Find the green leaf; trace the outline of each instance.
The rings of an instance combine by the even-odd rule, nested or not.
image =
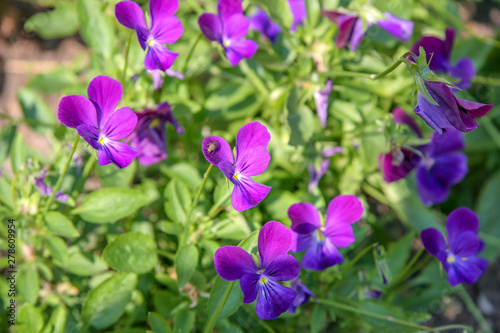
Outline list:
[[[42,333],[66,333],[66,326],[65,328],[68,312],[67,308],[63,305],[61,305],[57,307],[57,308],[52,314],[49,320],[49,321],[43,330]]]
[[[38,132],[45,134],[55,125],[55,118],[54,113],[52,110],[39,94],[28,88],[22,88],[17,93],[25,119],[30,126]]]
[[[40,288],[40,279],[39,274],[33,262],[28,261],[23,263],[18,267],[17,272],[17,286],[19,293],[19,297],[21,301],[28,303],[32,305],[35,305],[38,299],[38,295]]]
[[[182,182],[172,179],[168,184],[165,190],[165,211],[170,220],[174,222],[179,222],[185,224],[187,221],[187,216],[192,200],[190,193],[188,189]]]
[[[289,114],[288,118],[288,122],[291,129],[290,141],[289,142],[290,145],[299,146],[304,145],[312,136],[314,132],[314,119],[313,114],[309,107],[302,105],[297,108],[296,112]]]
[[[288,30],[292,24],[293,18],[290,7],[288,1],[284,0],[275,0],[271,1],[263,0],[251,0],[251,2],[261,7],[268,13],[272,20],[278,23],[279,25]]]
[[[119,271],[127,272],[131,272],[139,274],[144,273],[150,270],[156,265],[157,261],[156,248],[154,240],[149,236],[142,233],[134,232],[129,232],[115,238],[114,240],[105,247],[103,254],[103,258],[108,264],[112,268]]]
[[[118,321],[125,311],[126,305],[130,301],[132,293],[136,286],[137,282],[137,276],[132,273],[117,273],[102,283],[96,288],[90,291],[82,306],[82,319],[87,323],[97,329],[103,329],[108,327]]]
[[[383,320],[369,316],[361,314],[360,315],[363,319],[365,321],[375,328],[374,332],[375,331],[380,332],[415,332],[415,328],[413,328],[403,325],[395,323],[390,319],[392,318],[401,319],[407,322],[407,319],[403,311],[399,308],[382,302],[376,301],[367,300],[358,303],[357,307],[367,311],[381,315],[386,315],[388,320]]]
[[[39,309],[30,304],[23,304],[19,310],[18,315],[17,322],[16,324],[18,333],[36,333],[40,332],[43,326],[44,322],[42,315]]]
[[[75,7],[73,3],[63,2],[65,3],[58,4],[56,8],[51,11],[38,13],[30,17],[26,22],[24,26],[25,30],[29,32],[35,32],[44,39],[52,39],[68,37],[75,35],[78,29],[78,19]]]
[[[113,223],[134,213],[140,208],[146,205],[150,198],[142,192],[134,189],[126,188],[104,188],[90,193],[83,201],[80,207],[72,210],[71,214],[79,214],[83,220],[93,223]]]
[[[162,172],[171,178],[175,178],[183,183],[188,186],[190,190],[194,191],[198,189],[202,181],[202,178],[199,173],[197,169],[193,166],[187,163],[178,163],[169,167],[165,167],[161,168]]]
[[[121,169],[116,168],[113,164],[109,164],[105,166],[100,166],[96,169],[98,177],[102,187],[111,187],[122,188],[129,187],[131,184],[137,169],[137,162],[133,161],[128,167]]]
[[[481,234],[480,236],[486,243],[484,254],[488,258],[493,259],[500,254],[500,248],[498,247],[500,236],[500,223],[498,223],[498,218],[500,215],[500,206],[497,199],[500,195],[500,172],[498,172],[486,180],[481,190],[476,203],[476,209],[480,222],[480,230]]]
[[[21,134],[22,133],[16,133],[12,144],[10,157],[11,159],[12,170],[16,173],[18,172],[22,164],[26,161],[27,158],[26,154],[26,150],[23,138]]]
[[[177,312],[174,317],[174,331],[177,333],[188,333],[192,331],[194,327],[195,319],[195,315],[194,311],[185,309],[184,309]]]
[[[195,270],[198,263],[198,259],[199,255],[197,247],[194,245],[188,245],[181,248],[177,254],[175,258],[175,263],[176,271],[178,278],[178,285],[181,290],[186,283],[190,280]]]
[[[387,257],[387,263],[391,271],[397,274],[401,272],[404,267],[410,256],[412,242],[414,238],[414,233],[410,231],[407,235],[401,238],[388,250]]]
[[[2,165],[9,155],[11,148],[16,132],[17,127],[13,125],[9,126],[5,126],[0,132],[0,166]]]
[[[41,93],[48,94],[53,93],[73,91],[74,87],[79,85],[79,81],[78,77],[74,72],[74,71],[68,68],[59,68],[52,72],[42,73],[37,75],[31,78],[28,84],[28,87]]]
[[[312,333],[316,333],[321,331],[322,327],[326,324],[327,314],[326,310],[323,306],[317,305],[316,305],[313,311],[311,321],[311,328],[310,332]]]
[[[102,272],[107,270],[108,268],[105,262],[98,255],[94,254],[83,254],[78,247],[74,246],[69,249],[68,252],[69,255],[68,262],[66,269],[71,273],[80,276],[91,276]]]
[[[45,239],[45,246],[49,249],[50,253],[56,264],[66,268],[68,261],[68,250],[65,241],[59,237],[55,236],[46,236]]]
[[[148,315],[148,320],[150,325],[152,329],[155,333],[173,333],[173,332],[170,326],[166,320],[159,314],[154,312],[149,312]]]
[[[78,237],[80,234],[73,224],[71,220],[69,220],[66,216],[59,212],[52,211],[45,214],[44,217],[47,226],[50,231],[60,236],[71,238],[74,237]]]

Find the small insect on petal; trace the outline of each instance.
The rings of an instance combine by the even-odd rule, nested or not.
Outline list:
[[[212,143],[211,141],[207,148],[207,152],[210,154],[212,154],[220,147],[220,143],[217,141],[213,141]]]

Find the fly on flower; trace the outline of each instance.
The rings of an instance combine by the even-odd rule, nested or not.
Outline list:
[[[214,142],[210,142],[207,148],[207,152],[208,154],[212,154],[220,147],[220,143],[217,141],[212,141]]]

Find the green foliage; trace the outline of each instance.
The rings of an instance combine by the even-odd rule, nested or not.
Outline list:
[[[103,254],[103,258],[108,264],[112,268],[119,271],[135,273],[139,274],[144,273],[152,269],[157,264],[157,258],[155,244],[153,239],[147,235],[136,232],[129,232],[117,237],[105,247]]]

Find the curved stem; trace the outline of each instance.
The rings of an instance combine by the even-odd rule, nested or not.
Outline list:
[[[372,244],[363,249],[354,259],[344,266],[344,267],[340,273],[340,276],[342,276],[356,263],[368,252],[376,246],[379,244],[377,243],[373,243],[375,244]]]
[[[197,37],[195,41],[192,44],[189,50],[183,65],[181,71],[182,75],[183,73],[184,75],[187,68],[188,63],[193,53],[195,48],[197,45],[203,34],[200,32]]]
[[[221,302],[207,324],[205,328],[204,333],[208,333],[212,332],[213,329],[224,306],[228,299],[233,287],[235,283],[235,281],[231,281],[228,286]]]
[[[463,301],[468,309],[479,324],[482,330],[486,333],[494,333],[490,326],[473,300],[463,286],[461,285],[455,288],[460,297]]]
[[[121,81],[123,86],[127,85],[126,84],[125,77],[126,79],[126,72],[128,64],[129,51],[131,42],[131,38],[133,33],[133,30],[131,30],[128,37],[126,45],[125,58],[124,66],[122,70],[122,74]]]
[[[215,217],[218,214],[220,206],[230,197],[232,193],[229,190],[226,195],[221,198],[221,199],[217,201],[209,211],[208,213],[208,217],[211,219]]]
[[[268,90],[266,86],[260,79],[256,73],[252,70],[245,59],[241,61],[240,62],[240,68],[241,70],[247,77],[258,91],[260,93],[264,96],[266,96],[269,94]]]
[[[80,193],[82,190],[88,177],[94,166],[96,159],[95,157],[91,155],[87,161],[85,165],[83,170],[82,175],[77,184],[74,191],[73,190],[72,196],[76,197],[76,195]]]
[[[391,286],[387,289],[390,289],[396,286],[400,283],[404,281],[405,279],[409,274],[408,274],[412,269],[419,258],[424,251],[423,245],[403,269],[394,279],[391,283]]]

